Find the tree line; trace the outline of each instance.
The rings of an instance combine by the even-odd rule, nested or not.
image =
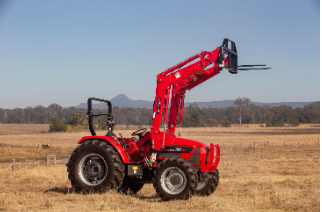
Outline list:
[[[185,108],[183,115],[183,127],[198,127],[207,126],[211,127],[220,126],[229,126],[232,124],[261,124],[267,126],[296,126],[300,123],[320,123],[320,101],[312,103],[302,108],[293,108],[290,106],[284,105],[276,107],[264,106],[257,106],[250,103],[250,99],[246,98],[236,98],[234,106],[223,108],[199,108],[196,102]],[[9,109],[4,109],[0,108],[0,124],[7,124],[13,123],[20,124],[49,124],[55,121],[59,121],[68,126],[69,124],[69,130],[78,129],[80,126],[87,127],[86,114],[88,109],[75,107],[63,108],[57,104],[52,104],[47,107],[39,106],[33,107]],[[152,125],[152,109],[142,108],[116,107],[112,111],[115,123],[119,125]],[[103,118],[98,118],[95,123],[96,128],[105,128],[105,122]],[[107,109],[93,109],[93,113],[106,113]]]
[[[262,106],[258,106],[249,103],[250,99],[245,98],[235,99],[234,106],[223,108],[198,108],[196,104],[192,104],[184,111],[183,122],[183,126],[191,127],[212,126],[226,126],[232,124],[260,124],[267,127],[280,126],[297,126],[301,123],[320,123],[320,102],[318,101],[310,104],[301,108],[297,108],[293,109],[291,106],[283,105],[275,107],[271,107],[267,105]]]

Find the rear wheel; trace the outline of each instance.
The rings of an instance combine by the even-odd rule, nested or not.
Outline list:
[[[213,172],[205,173],[200,173],[199,176],[198,184],[196,190],[196,194],[202,196],[208,196],[212,194],[216,189],[218,185],[219,181],[219,172],[217,169]]]
[[[121,159],[120,158],[118,153],[114,150],[112,146],[108,145],[105,141],[94,140],[90,140],[83,143],[75,149],[71,156],[67,165],[68,169],[67,170],[69,174],[68,176],[74,189],[78,192],[88,193],[91,192],[99,192],[108,191],[109,189],[118,188],[122,184],[124,176],[124,170],[125,168]]]
[[[177,199],[189,199],[193,195],[194,191],[197,186],[197,173],[190,163],[185,160],[181,158],[171,158],[165,160],[158,164],[158,166],[154,172],[153,181],[153,185],[156,190],[157,194],[164,200]]]

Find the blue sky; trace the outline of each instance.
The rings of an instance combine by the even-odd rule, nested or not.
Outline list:
[[[320,101],[320,5],[318,0],[258,0],[238,1],[234,0],[210,1],[144,1],[62,0],[49,1],[35,0],[1,0],[0,5],[0,108],[10,108],[42,105],[47,106],[53,102],[65,106],[75,106],[91,97],[110,99],[119,94],[126,94],[130,99],[154,100],[156,80],[157,74],[202,50],[211,51],[221,45],[223,39],[227,37],[235,41],[239,56],[239,64],[266,64],[273,69],[265,71],[246,71],[233,75],[224,70],[219,74],[186,94],[186,101],[215,101],[247,97],[254,101],[261,102]]]

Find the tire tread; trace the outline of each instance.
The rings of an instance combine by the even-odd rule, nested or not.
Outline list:
[[[86,193],[95,192],[99,192],[99,193],[107,191],[110,189],[116,189],[122,185],[123,179],[125,175],[125,167],[118,153],[114,149],[114,148],[105,141],[101,140],[87,140],[76,148],[71,155],[71,156],[67,165],[68,177],[71,182],[72,186],[76,192]],[[112,165],[113,175],[111,178],[111,182],[107,183],[107,186],[102,187],[101,185],[95,186],[84,186],[79,184],[79,178],[77,174],[74,170],[78,164],[76,164],[79,156],[85,152],[90,151],[91,148],[98,148],[104,151],[105,153],[111,161],[110,162]]]

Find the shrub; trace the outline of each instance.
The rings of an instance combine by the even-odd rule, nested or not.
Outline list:
[[[60,132],[64,131],[63,132],[67,130],[67,125],[64,123],[59,119],[55,117],[52,117],[51,120],[49,131],[50,132]]]
[[[218,127],[220,123],[215,119],[211,118],[207,120],[205,124],[207,127]]]
[[[284,123],[282,122],[272,122],[274,123],[267,122],[266,125],[266,127],[283,127],[284,125]]]
[[[293,127],[298,127],[299,125],[298,121],[297,123],[291,123],[290,125]]]
[[[232,125],[230,121],[226,120],[222,121],[221,122],[222,127],[231,127],[231,125]]]

